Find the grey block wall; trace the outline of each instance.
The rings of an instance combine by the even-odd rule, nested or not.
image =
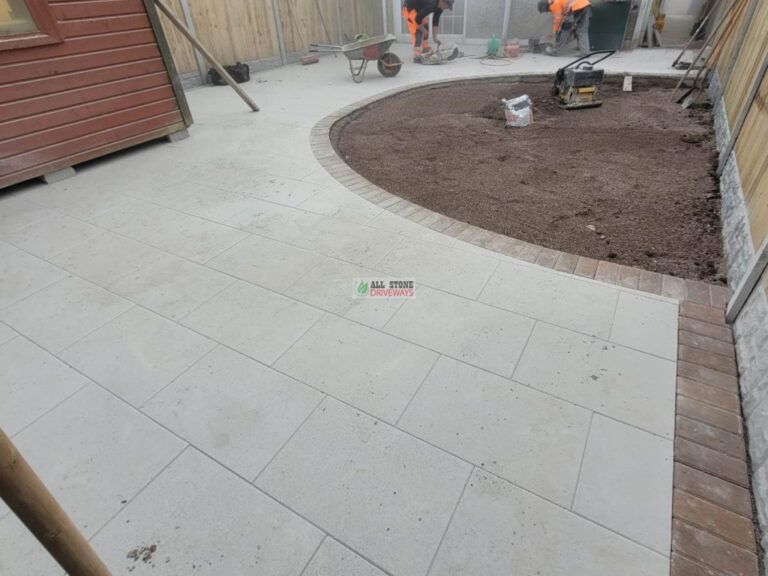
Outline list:
[[[740,384],[743,411],[746,424],[752,468],[753,487],[759,522],[763,535],[761,543],[764,551],[768,548],[768,301],[763,282],[759,282],[733,325],[740,375]],[[735,154],[731,153],[726,163],[721,179],[723,242],[730,287],[735,288],[746,273],[750,262],[755,252]],[[715,106],[715,129],[719,151],[725,150],[731,137],[723,99],[717,99]],[[716,96],[721,88],[716,72],[709,90]]]
[[[467,21],[466,30],[467,38],[474,39],[486,39],[495,33],[496,37],[501,37],[503,26],[504,8],[505,0],[467,0]],[[539,14],[536,7],[536,0],[512,0],[509,31],[510,39],[526,40],[532,38],[539,38],[551,30],[552,22],[552,16]]]

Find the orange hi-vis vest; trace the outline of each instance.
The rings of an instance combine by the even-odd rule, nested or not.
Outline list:
[[[549,9],[554,15],[553,31],[556,33],[560,30],[564,16],[570,12],[580,10],[591,5],[590,0],[550,0],[549,5]]]

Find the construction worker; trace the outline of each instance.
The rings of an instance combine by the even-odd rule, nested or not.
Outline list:
[[[538,5],[539,12],[544,13],[550,12],[554,15],[553,30],[555,36],[554,43],[546,48],[545,52],[550,55],[556,55],[570,40],[571,36],[574,32],[578,41],[578,47],[580,55],[585,55],[590,52],[589,25],[591,14],[591,5],[589,0],[539,0]]]
[[[453,10],[454,0],[404,0],[402,9],[402,13],[407,23],[412,38],[414,63],[422,63],[422,57],[430,54],[432,50],[429,44],[429,15],[432,14],[432,38],[439,49],[440,42],[438,37],[440,18],[444,10]]]

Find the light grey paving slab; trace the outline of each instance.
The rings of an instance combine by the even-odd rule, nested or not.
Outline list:
[[[7,342],[17,336],[17,333],[8,326],[0,322],[0,344]]]
[[[515,380],[556,396],[670,439],[674,431],[676,379],[676,363],[553,326],[538,323],[514,374]]]
[[[673,484],[673,440],[664,439],[613,420],[596,415],[592,424],[573,507],[574,511],[668,557],[671,547],[672,488]]]
[[[502,378],[443,356],[429,375],[398,424],[403,429],[547,499],[563,506],[570,507],[575,489],[591,416],[589,411]]]
[[[301,203],[299,207],[304,210],[328,216],[334,216],[362,224],[370,222],[376,216],[384,212],[384,209],[361,198],[352,192],[343,188],[339,188],[337,182],[335,187],[325,188],[314,196]]]
[[[383,210],[374,218],[367,223],[372,227],[379,228],[392,231],[413,238],[439,244],[446,246],[450,246],[457,242],[455,238],[441,233],[402,217],[387,210]]]
[[[19,301],[33,293],[62,279],[67,276],[66,272],[36,257],[21,251],[16,251],[0,258],[0,309]]]
[[[219,346],[149,402],[144,408],[145,412],[203,451],[247,479],[254,479],[323,398],[322,394],[298,382],[237,353]]]
[[[215,343],[158,315],[136,306],[63,351],[58,355],[66,362],[133,405],[138,407],[208,352],[214,348]]]
[[[23,195],[25,199],[75,217],[87,219],[99,213],[113,208],[126,200],[124,196],[118,194],[110,188],[114,181],[107,178],[94,178],[79,172],[76,177],[53,185],[37,186],[24,191]]]
[[[121,278],[109,286],[110,290],[171,319],[177,319],[188,314],[209,299],[233,283],[235,279],[195,263],[170,255],[165,255],[152,264]]]
[[[401,237],[395,233],[378,230],[337,217],[329,217],[295,242],[298,245],[317,252],[359,265],[371,267],[383,257],[395,244]]]
[[[240,230],[191,216],[185,216],[173,221],[162,229],[145,238],[146,243],[176,255],[200,263],[204,263],[213,257],[231,247],[248,235]]]
[[[245,210],[251,208],[255,204],[253,200],[241,194],[231,191],[215,188],[211,186],[194,186],[171,199],[167,204],[179,211],[208,220],[223,223]]]
[[[610,341],[672,360],[677,360],[678,309],[679,305],[624,292],[620,294]]]
[[[531,317],[577,331],[607,339],[609,335],[619,293],[619,290],[593,282],[588,282],[540,268],[520,266],[503,261],[498,267],[480,296],[479,301],[487,303]]]
[[[383,572],[332,538],[327,537],[304,572],[302,576],[386,576]]]
[[[93,542],[96,551],[115,574],[155,574],[159,576],[176,576],[183,574],[210,576],[245,574],[256,576],[299,576],[322,539],[323,533],[204,455],[190,448],[174,462],[97,535]],[[156,551],[147,563],[127,557],[130,551],[156,545]]]
[[[293,298],[375,328],[381,328],[404,303],[404,299],[388,298],[355,298],[353,295],[355,279],[378,277],[383,275],[369,269],[332,258],[326,258],[317,266],[308,271],[283,293]]]
[[[91,384],[74,395],[14,437],[15,445],[86,537],[90,537],[162,470],[185,447],[183,442],[103,389]]]
[[[80,243],[105,233],[101,229],[76,219],[63,215],[56,215],[41,221],[37,222],[8,234],[4,234],[4,239],[15,246],[35,255],[41,258],[47,259]]]
[[[422,286],[418,291],[416,299],[407,301],[386,326],[385,331],[467,363],[483,368],[507,377],[511,375],[534,325],[534,321],[512,313]]]
[[[186,325],[261,362],[271,364],[310,328],[323,315],[322,311],[241,281],[237,281],[180,321]]]
[[[142,240],[180,217],[179,213],[164,207],[134,199],[128,199],[127,201],[108,211],[99,214],[89,220],[95,225],[129,237],[138,240]]]
[[[669,559],[664,557],[516,487],[482,470],[475,469],[435,560],[429,576],[449,576],[480,573],[484,576],[534,575],[559,576],[613,576],[620,572],[624,576],[669,576]]]
[[[41,346],[55,354],[129,309],[133,304],[94,285],[77,278],[68,277],[39,291],[23,300],[0,311],[0,319]]]
[[[0,196],[0,234],[8,234],[25,227],[55,215],[55,211],[27,200],[19,194],[15,195]]]
[[[106,287],[120,278],[150,265],[165,255],[161,251],[136,241],[109,233],[106,233],[98,237],[88,240],[69,250],[63,252],[51,259],[53,263],[75,274],[101,286]]]
[[[0,513],[0,540],[3,544],[3,552],[0,556],[0,576],[18,576],[23,575],[46,576],[63,576],[63,570],[48,553],[22,522],[13,513],[3,517]],[[4,505],[0,500],[0,506]]]
[[[461,296],[473,299],[478,296],[497,264],[496,260],[458,250],[438,244],[412,239],[404,239],[387,254],[377,267],[391,275],[414,279],[418,284],[425,284]]]
[[[427,570],[470,472],[469,465],[387,425],[330,399],[326,399],[257,479],[257,485],[387,571],[403,576],[422,576]]]
[[[264,237],[252,235],[208,262],[207,266],[217,269],[239,278],[279,292],[284,290],[298,278],[312,268],[323,259],[321,255]],[[321,282],[325,279],[318,278]]]
[[[0,241],[0,259],[18,250],[13,246],[5,242]]]
[[[81,388],[90,383],[87,379],[67,366],[55,357],[22,337],[18,337],[0,346],[0,421],[6,434],[12,436]]]
[[[326,315],[275,364],[276,368],[306,383],[388,422],[395,423],[411,398],[437,359],[436,353],[374,330],[335,316]]]
[[[227,224],[259,235],[286,242],[292,242],[323,220],[324,216],[296,208],[284,206],[273,203],[255,200],[251,206],[228,220]]]
[[[263,200],[287,206],[295,207],[322,191],[322,187],[312,183],[294,179],[275,176],[268,176],[261,180],[256,180],[249,186],[245,188],[241,188],[240,192],[249,196]]]

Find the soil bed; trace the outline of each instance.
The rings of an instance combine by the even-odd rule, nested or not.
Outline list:
[[[721,248],[720,207],[711,112],[708,105],[687,111],[674,102],[669,80],[635,78],[633,93],[622,93],[620,79],[608,79],[601,90],[602,108],[564,111],[550,97],[551,82],[466,82],[411,91],[381,101],[355,113],[335,126],[333,138],[336,149],[352,168],[387,191],[464,222],[553,249],[683,277],[723,282],[724,278]],[[534,124],[525,128],[505,128],[501,100],[526,93],[535,102]]]

